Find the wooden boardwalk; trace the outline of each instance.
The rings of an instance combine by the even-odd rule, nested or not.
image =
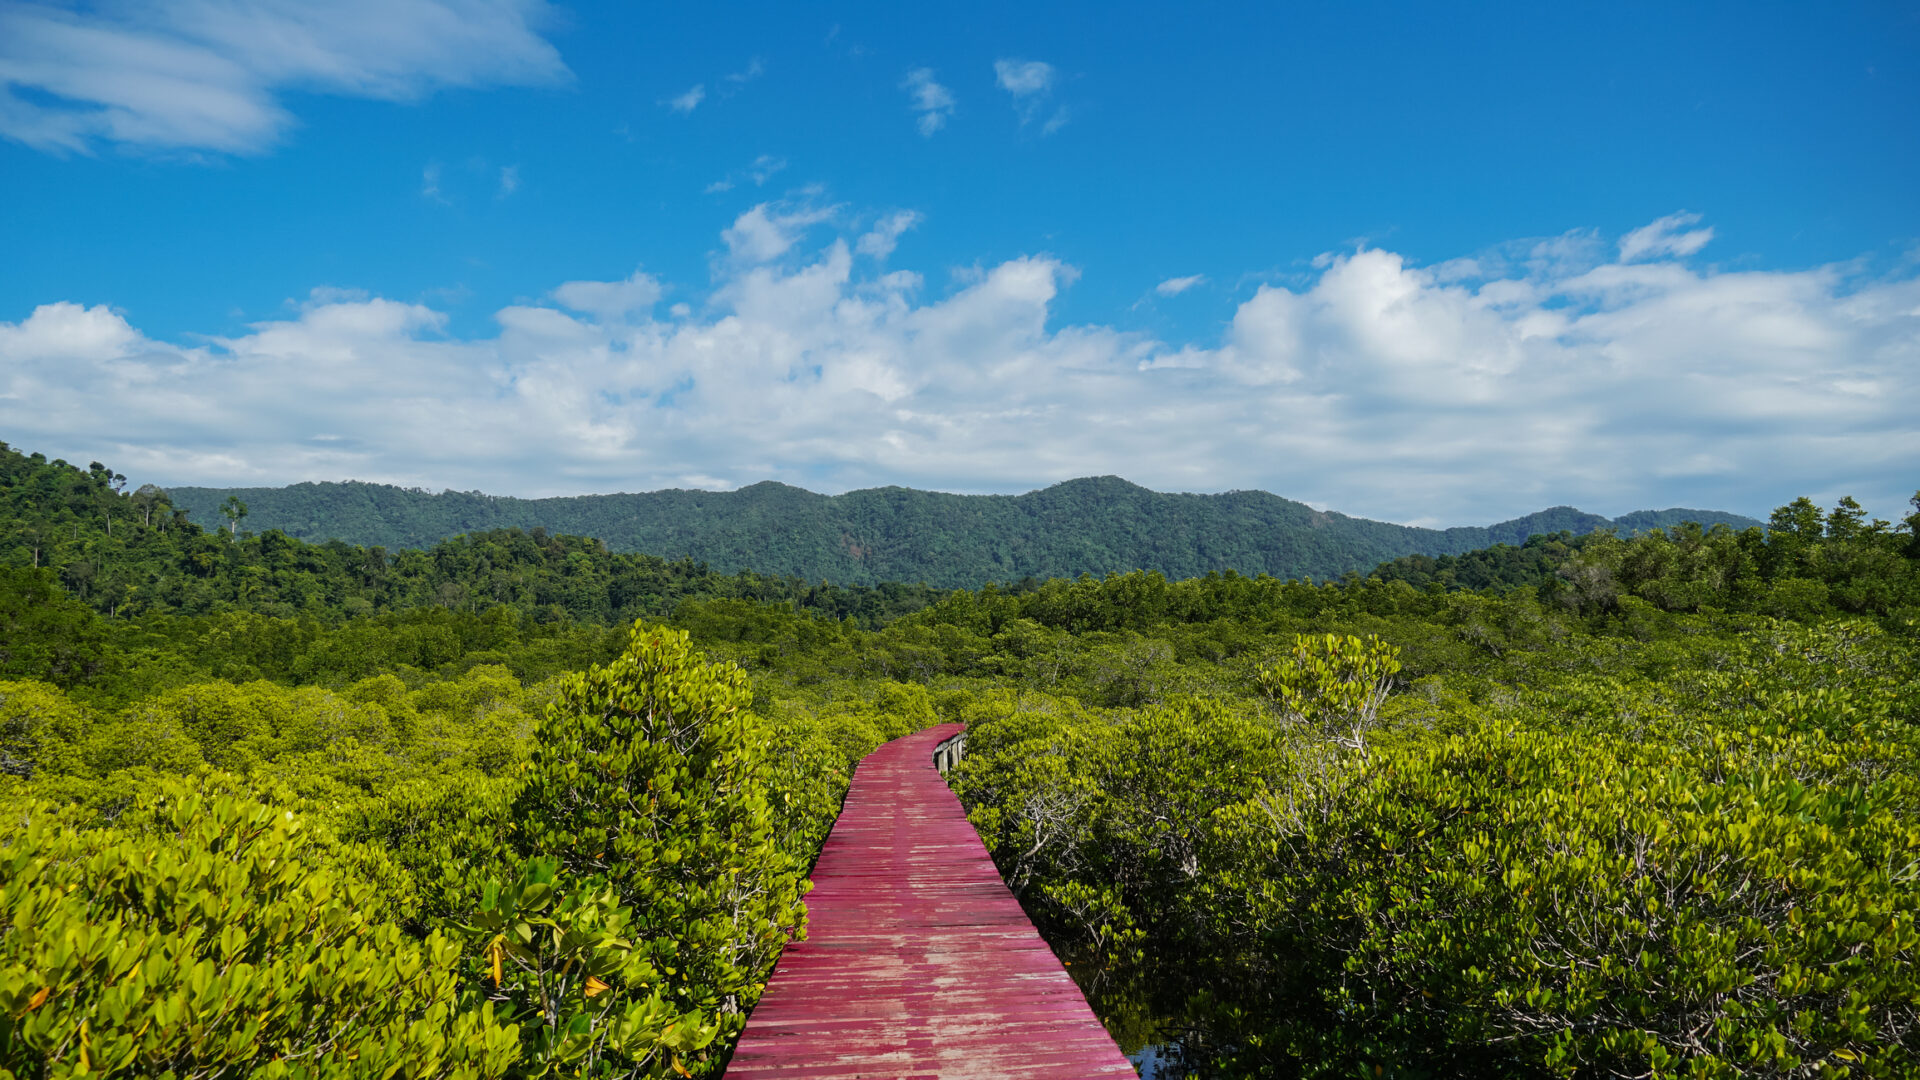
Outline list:
[[[961,727],[944,725],[887,743],[863,760],[813,874],[808,939],[788,945],[734,1052],[726,1076],[740,1080],[791,1078],[1123,1078],[1136,1075],[1061,964],[1043,942],[1003,882],[957,800],[931,762],[932,748]]]

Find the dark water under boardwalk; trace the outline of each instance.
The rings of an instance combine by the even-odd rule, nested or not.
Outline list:
[[[1067,966],[1092,1007],[1143,1080],[1185,1080],[1189,1077],[1208,1078],[1225,1075],[1218,1065],[1228,1044],[1220,1041],[1211,996],[1204,991],[1213,980],[1195,975],[1204,966],[1191,956],[1149,956],[1131,964],[1111,964],[1089,951],[1057,947],[1067,958]]]

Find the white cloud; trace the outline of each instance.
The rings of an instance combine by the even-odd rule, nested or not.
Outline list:
[[[860,237],[856,245],[856,251],[883,261],[895,250],[900,236],[923,220],[922,215],[915,211],[903,210],[882,217],[871,230]]]
[[[1920,444],[1920,282],[1911,266],[1878,278],[1844,267],[1729,273],[1693,269],[1666,255],[1621,266],[1595,237],[1540,256],[1533,240],[1424,269],[1385,249],[1339,253],[1294,287],[1265,286],[1243,302],[1220,341],[1165,342],[1105,325],[1059,325],[1053,314],[1074,270],[1047,256],[1022,257],[960,275],[946,295],[923,297],[917,273],[861,271],[853,232],[793,260],[801,232],[853,215],[765,203],[733,222],[711,293],[656,315],[662,284],[641,272],[615,282],[565,282],[547,303],[502,308],[494,335],[459,336],[428,306],[320,290],[286,317],[196,346],[151,340],[109,307],[50,303],[0,326],[0,423],[11,443],[78,460],[99,459],[144,482],[237,484],[347,478],[530,495],[780,480],[831,491],[890,482],[951,490],[1018,491],[1079,475],[1117,473],[1161,490],[1261,488],[1353,514],[1448,524],[1489,522],[1565,501],[1599,512],[1682,505],[1761,513],[1803,492],[1825,502],[1850,492],[1883,518],[1902,514]]]
[[[704,190],[708,195],[731,190],[744,180],[749,180],[756,186],[762,186],[774,176],[788,168],[786,159],[773,155],[761,154],[746,169],[733,173],[709,184]]]
[[[423,168],[422,174],[421,195],[425,198],[443,203],[447,201],[443,195],[441,188],[442,168],[438,163],[430,163]]]
[[[760,77],[765,71],[764,62],[757,56],[750,60],[745,69],[723,75],[717,88],[719,98],[723,100],[734,96],[748,83]],[[690,114],[710,96],[705,82],[694,85],[682,93],[663,100],[661,104],[683,114]],[[726,190],[732,186],[733,180],[722,180],[708,187],[709,192]]]
[[[757,157],[748,171],[748,175],[756,186],[760,186],[787,167],[787,161],[783,158],[764,154]]]
[[[628,279],[616,282],[582,281],[567,282],[553,291],[554,299],[567,308],[597,316],[603,322],[618,321],[634,311],[644,312],[658,302],[663,291],[657,280],[637,269]]]
[[[1056,71],[1051,65],[1041,61],[1001,59],[994,64],[997,85],[1012,96],[1015,111],[1023,128],[1035,121],[1047,107],[1056,79]],[[1051,135],[1067,123],[1072,112],[1063,105],[1054,108],[1041,129],[1042,136]]]
[[[956,107],[956,101],[949,89],[936,81],[931,68],[920,68],[909,72],[902,85],[912,98],[911,109],[918,114],[917,126],[923,137],[929,137],[942,128]]]
[[[791,249],[806,228],[832,218],[833,209],[808,207],[790,208],[783,204],[761,203],[740,215],[730,227],[723,231],[722,236],[734,261],[749,264],[768,262],[781,256]]]
[[[337,0],[319,5],[288,0],[246,4],[237,0],[113,0],[80,8],[27,3],[0,5],[0,135],[42,150],[89,153],[104,145],[246,154],[269,149],[293,122],[279,95],[293,88],[403,102],[416,100],[444,87],[549,84],[571,77],[556,50],[538,34],[552,11],[543,0]]]
[[[519,167],[515,165],[502,167],[499,174],[499,195],[503,198],[516,192],[520,186]]]
[[[88,307],[68,301],[39,306],[29,318],[17,325],[0,322],[0,357],[27,362],[54,360],[114,360],[126,355],[142,341],[141,336],[120,316],[103,305]]]
[[[1169,297],[1178,295],[1206,281],[1205,275],[1191,275],[1166,279],[1155,287],[1159,295]]]
[[[1619,242],[1620,262],[1628,262],[1662,256],[1689,256],[1701,250],[1715,235],[1711,227],[1694,230],[1685,228],[1700,221],[1701,214],[1681,212],[1661,218],[1647,225],[1629,232]]]
[[[1046,93],[1051,88],[1054,78],[1054,68],[1045,62],[1002,59],[994,63],[997,84],[1017,98]]]
[[[704,100],[706,93],[704,84],[697,84],[684,92],[666,100],[665,104],[674,110],[684,114],[690,114]]]

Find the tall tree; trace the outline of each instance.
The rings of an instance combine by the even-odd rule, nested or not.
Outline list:
[[[229,527],[230,535],[237,536],[237,524],[249,514],[247,504],[235,495],[229,495],[221,507],[221,513],[227,520]]]

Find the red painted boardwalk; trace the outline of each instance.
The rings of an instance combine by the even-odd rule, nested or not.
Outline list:
[[[808,939],[785,948],[765,995],[752,1013],[726,1073],[737,1080],[772,1078],[1127,1078],[1135,1073],[1004,884],[958,802],[931,762],[932,747],[961,728],[944,725],[887,743],[863,760],[814,872]]]

